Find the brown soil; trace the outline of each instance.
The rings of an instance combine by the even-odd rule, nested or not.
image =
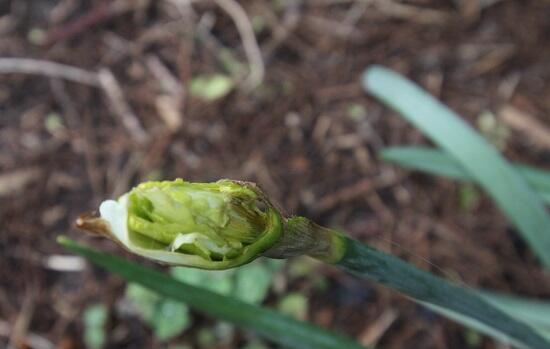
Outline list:
[[[229,178],[254,181],[291,213],[306,215],[323,224],[345,228],[351,235],[439,274],[442,267],[453,278],[473,285],[531,296],[550,297],[550,280],[504,217],[483,194],[465,210],[459,202],[463,186],[451,181],[408,172],[377,160],[377,151],[388,145],[427,143],[420,133],[364,93],[359,83],[362,70],[374,63],[391,67],[412,78],[474,123],[482,112],[490,111],[500,118],[503,107],[512,107],[524,117],[541,123],[535,128],[511,123],[504,152],[511,159],[545,167],[549,159],[550,77],[550,2],[541,0],[472,1],[276,1],[254,0],[240,2],[258,29],[256,33],[266,70],[263,84],[249,92],[244,85],[217,101],[203,101],[188,94],[190,80],[201,73],[228,73],[227,51],[235,57],[230,67],[248,67],[243,42],[231,18],[211,0],[186,6],[186,1],[3,0],[0,4],[0,57],[32,58],[67,64],[101,76],[106,89],[88,85],[80,75],[75,83],[53,78],[39,65],[37,74],[0,73],[0,347],[11,341],[17,348],[42,347],[30,338],[45,340],[60,348],[82,348],[82,310],[98,300],[113,306],[125,285],[119,278],[89,266],[79,272],[54,271],[46,262],[51,255],[66,254],[55,242],[56,236],[63,233],[109,252],[123,253],[110,242],[90,239],[71,227],[76,215],[96,208],[103,198],[118,196],[136,183],[151,178],[182,178],[201,181]],[[327,267],[320,268],[330,281],[326,292],[311,292],[310,320],[362,339],[378,338],[380,348],[466,348],[465,329],[440,318],[395,293]],[[109,347],[160,347],[142,326],[111,315]],[[497,348],[491,340],[484,338],[478,348]]]

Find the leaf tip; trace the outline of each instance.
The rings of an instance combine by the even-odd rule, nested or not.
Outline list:
[[[391,70],[381,65],[371,65],[363,72],[362,79],[362,85],[365,91],[369,92],[375,84],[381,74],[385,74],[392,73]]]
[[[71,243],[72,242],[67,236],[63,235],[58,235],[56,239],[57,243],[65,247],[69,246]]]
[[[388,148],[383,148],[377,152],[377,158],[383,161],[387,161],[389,156],[390,159],[391,157],[391,150]]]

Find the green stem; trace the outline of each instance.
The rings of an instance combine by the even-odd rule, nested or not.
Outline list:
[[[342,236],[334,231],[318,225],[305,217],[294,216],[284,219],[282,233],[278,241],[266,251],[263,255],[270,258],[276,258],[280,259],[293,257],[303,255],[307,255],[328,263],[333,263],[341,259],[344,251]]]
[[[492,335],[496,331],[507,337],[518,346],[539,349],[549,348],[549,343],[529,326],[514,319],[487,302],[470,290],[451,283],[441,278],[419,269],[391,255],[379,251],[348,237],[344,237],[335,231],[335,235],[340,236],[344,243],[344,253],[341,259],[334,264],[352,273],[382,284],[388,287],[403,293],[419,302],[435,305],[432,309],[436,310],[440,307],[476,320],[490,327],[494,331],[485,331]]]
[[[305,254],[328,263],[336,265],[352,273],[374,281],[405,294],[420,303],[445,316],[468,326],[473,326],[480,331],[501,340],[506,340],[520,347],[536,349],[550,348],[550,343],[528,325],[515,319],[484,299],[474,291],[457,285],[430,273],[422,270],[396,257],[377,250],[348,237],[340,232],[319,226],[305,217],[292,217],[285,220],[282,238],[265,255],[269,257],[284,258]]]

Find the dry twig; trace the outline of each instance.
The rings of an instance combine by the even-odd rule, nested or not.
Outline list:
[[[400,179],[396,178],[390,178],[382,176],[375,178],[366,178],[359,181],[334,192],[318,199],[313,208],[315,211],[320,213],[325,212],[334,208],[338,205],[352,201],[358,198],[361,198],[376,190],[393,185]]]
[[[31,348],[38,349],[53,349],[55,348],[54,344],[47,339],[41,336],[31,333],[27,333],[25,340],[26,344],[28,344]],[[12,332],[12,326],[8,322],[0,320],[0,337],[8,337]]]
[[[98,2],[91,10],[71,21],[59,25],[51,29],[46,35],[45,46],[50,46],[60,42],[72,39],[82,34],[91,28],[116,16],[119,16],[128,12],[140,10],[149,6],[151,0],[115,0],[111,1],[106,1]]]
[[[96,87],[100,86],[99,80],[97,74],[78,68],[62,64],[41,60],[22,58],[0,58],[0,74],[14,73],[21,74],[29,74],[47,76],[51,78],[58,78]]]
[[[375,8],[384,14],[395,18],[404,19],[422,24],[444,24],[452,17],[444,11],[426,8],[422,8],[412,5],[405,4],[394,1],[382,0],[367,0],[374,4]]]
[[[146,64],[149,69],[158,82],[162,91],[155,99],[155,105],[159,115],[169,128],[171,132],[177,131],[181,126],[183,121],[181,112],[185,99],[185,91],[182,83],[175,77],[172,74],[160,60],[157,56],[151,55],[146,56]]]
[[[550,149],[550,130],[547,126],[543,124],[532,115],[508,105],[504,107],[499,111],[498,115],[501,120],[510,127],[529,136],[528,138],[534,142],[534,144],[542,148]]]
[[[388,309],[381,314],[375,321],[372,325],[367,327],[359,337],[359,341],[362,345],[369,346],[375,345],[381,337],[395,321],[398,316],[398,312],[394,309]]]
[[[135,115],[126,101],[121,87],[109,69],[101,69],[99,73],[99,80],[104,91],[110,103],[111,108],[114,113],[119,116],[123,125],[126,129],[138,143],[144,143],[148,138],[147,134],[142,127],[136,115]]]
[[[259,46],[255,36],[251,22],[246,13],[240,4],[233,0],[215,0],[216,4],[226,12],[233,20],[238,30],[242,40],[244,49],[250,66],[250,72],[245,84],[246,88],[253,89],[261,84],[264,78],[265,72],[265,66]]]
[[[39,168],[28,168],[24,169],[20,169],[10,173],[6,173],[0,174],[0,197],[9,195],[23,190],[26,185],[39,178],[41,172]]]

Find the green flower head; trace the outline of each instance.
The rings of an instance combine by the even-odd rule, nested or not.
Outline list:
[[[214,183],[192,183],[177,179],[173,181],[150,182],[142,183],[116,200],[105,200],[100,207],[101,218],[94,219],[83,217],[77,223],[80,227],[107,235],[130,251],[156,261],[174,265],[181,265],[209,269],[225,269],[248,263],[260,255],[276,243],[282,235],[282,218],[260,191],[252,184],[227,180],[221,180]]]

